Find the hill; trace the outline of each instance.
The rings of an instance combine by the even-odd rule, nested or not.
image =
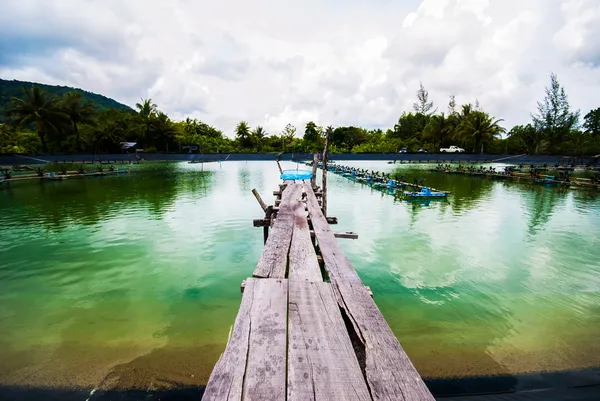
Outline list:
[[[115,109],[132,110],[129,106],[125,105],[105,96],[93,93],[77,88],[62,86],[49,85],[33,82],[14,80],[8,80],[0,79],[0,123],[5,122],[4,110],[9,107],[10,101],[13,97],[23,97],[22,86],[29,87],[34,85],[39,87],[46,92],[55,96],[61,96],[65,93],[72,91],[76,91],[82,94],[85,100],[89,100],[93,102],[99,110],[108,109]]]

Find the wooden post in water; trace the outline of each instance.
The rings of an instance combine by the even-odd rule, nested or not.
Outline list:
[[[311,185],[313,189],[314,190],[316,186],[316,177],[318,161],[318,153],[316,152],[314,153],[312,169]]]
[[[269,206],[263,201],[258,192],[256,189],[253,189],[252,192],[255,197],[263,210],[265,213],[265,218],[270,217],[271,212],[272,214],[272,207],[270,211],[269,210]],[[269,233],[269,225],[264,225],[263,228],[264,244],[267,241]]]
[[[323,153],[322,164],[323,162],[322,171],[323,169],[322,184],[322,190],[323,194],[322,199],[322,210],[325,217],[327,216],[327,166],[329,142],[330,138],[333,129],[330,125],[326,130],[326,134],[325,147]]]
[[[252,192],[255,197],[263,210],[266,214],[268,208],[267,204],[263,201],[258,192],[256,189],[253,189]]]

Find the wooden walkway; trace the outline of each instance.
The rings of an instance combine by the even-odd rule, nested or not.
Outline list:
[[[348,259],[342,251],[323,213],[318,199],[309,183],[289,182],[280,193],[281,199],[277,215],[252,278],[245,280],[241,305],[227,347],[213,370],[203,397],[204,401],[281,400],[295,401],[412,400],[417,401],[434,399],[402,348]],[[314,231],[317,247],[313,242],[310,231]]]

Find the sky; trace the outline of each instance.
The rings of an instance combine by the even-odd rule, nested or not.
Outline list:
[[[478,101],[483,109],[504,120],[505,128],[529,122],[553,71],[566,89],[571,105],[584,114],[600,106],[600,6],[599,0],[306,0],[302,1],[272,0],[235,1],[175,0],[163,1],[119,0],[0,0],[0,78],[25,80],[78,87],[108,96],[131,106],[148,97],[175,120],[198,118],[232,136],[236,124],[243,119],[253,127],[261,124],[271,134],[279,133],[289,122],[297,127],[299,136],[308,120],[324,126],[356,125],[371,128],[391,128],[403,112],[411,110],[421,81],[440,112],[446,111],[450,94],[461,104]]]

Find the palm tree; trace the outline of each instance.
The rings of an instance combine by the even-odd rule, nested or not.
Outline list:
[[[144,128],[145,132],[145,138],[149,138],[150,132],[154,117],[155,117],[158,111],[157,109],[157,105],[153,103],[151,99],[141,99],[143,103],[136,103],[136,107],[138,110],[138,116],[140,120],[141,124]]]
[[[158,112],[154,121],[152,125],[152,130],[155,139],[159,141],[160,143],[164,143],[166,148],[167,154],[169,150],[169,142],[173,140],[177,131],[174,125],[170,119],[166,114],[162,112]]]
[[[237,137],[243,147],[247,147],[249,144],[250,132],[250,128],[247,122],[243,121],[241,121],[237,126],[235,130],[236,137]]]
[[[472,137],[474,140],[474,146],[473,153],[475,153],[478,147],[481,146],[481,153],[483,153],[484,147],[484,143],[489,141],[496,137],[500,137],[501,133],[506,132],[505,128],[500,126],[499,122],[504,121],[501,119],[495,120],[485,112],[475,110],[477,111],[471,111],[462,128],[463,134],[467,137]]]
[[[34,86],[30,89],[23,87],[23,91],[25,95],[25,99],[15,98],[11,98],[11,106],[6,113],[8,116],[13,117],[13,123],[18,126],[25,126],[33,124],[42,144],[42,151],[47,152],[46,136],[50,130],[56,131],[59,124],[67,120],[68,116],[61,110],[56,100],[45,93],[37,86]]]
[[[120,142],[123,138],[124,131],[120,124],[108,118],[100,118],[98,124],[93,126],[91,133],[92,138],[92,143],[94,158],[98,150],[98,147],[101,142],[105,142],[114,143]]]
[[[91,124],[94,122],[93,117],[95,116],[96,112],[91,101],[83,101],[83,95],[76,91],[72,91],[65,94],[63,97],[61,105],[64,113],[68,116],[71,121],[73,132],[76,137],[76,146],[78,152],[80,149],[80,135],[78,127],[79,124]]]
[[[259,153],[262,149],[262,142],[265,136],[266,136],[266,132],[262,126],[257,126],[252,133],[252,135],[253,139],[257,146]]]
[[[450,121],[444,116],[444,112],[439,115],[433,115],[430,119],[429,123],[425,128],[425,134],[430,137],[437,141],[439,147],[442,147],[445,139],[448,135],[450,131],[451,127]]]

